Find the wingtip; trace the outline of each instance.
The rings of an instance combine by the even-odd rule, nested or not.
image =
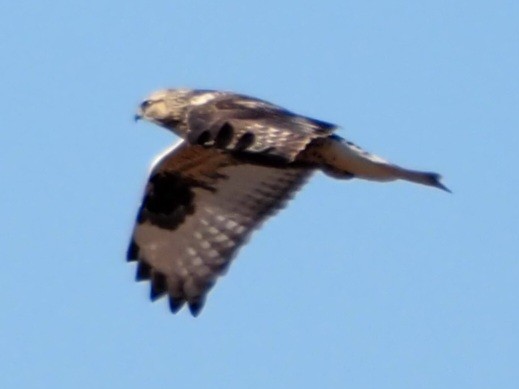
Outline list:
[[[442,177],[440,174],[434,173],[432,174],[431,175],[431,185],[439,189],[451,194],[453,193],[450,189],[441,182]]]
[[[190,302],[188,304],[190,312],[193,317],[197,317],[200,313],[204,305],[204,301],[202,300],[198,301]]]
[[[450,194],[453,194],[453,191],[441,183],[439,183],[438,188]]]
[[[129,262],[137,261],[139,257],[139,254],[140,248],[133,238],[132,238],[128,247],[126,255],[126,260]]]
[[[151,301],[155,301],[163,296],[167,293],[167,280],[165,275],[159,272],[152,270],[151,278],[150,293],[150,297]]]
[[[168,299],[169,308],[171,312],[171,313],[176,314],[183,306],[185,302],[183,299],[178,299],[170,295]]]
[[[136,281],[140,281],[149,280],[151,276],[151,266],[147,264],[147,263],[143,261],[139,261],[137,265],[136,273],[135,277]]]

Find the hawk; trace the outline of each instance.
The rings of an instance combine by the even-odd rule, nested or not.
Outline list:
[[[166,128],[180,137],[181,141],[165,152],[153,164],[127,253],[127,260],[137,262],[136,280],[150,280],[152,301],[167,294],[171,311],[175,314],[186,302],[193,316],[198,315],[204,304],[206,295],[218,277],[224,273],[238,250],[264,221],[282,208],[307,181],[314,171],[319,170],[332,177],[342,179],[358,178],[379,181],[405,180],[434,187],[448,191],[436,173],[409,170],[390,163],[363,150],[354,144],[334,134],[336,125],[296,114],[281,107],[259,99],[235,93],[209,90],[169,89],[155,92],[141,103],[135,118],[146,120]]]

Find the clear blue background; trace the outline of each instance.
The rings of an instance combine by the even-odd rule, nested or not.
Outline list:
[[[518,209],[519,7],[518,1],[228,1],[28,1],[4,2],[0,7],[0,174],[2,185],[0,192],[0,388],[146,388],[151,387],[234,388],[519,388],[519,213]],[[175,138],[156,126],[131,122],[135,107],[149,92],[168,85],[234,90],[268,99],[300,113],[342,125],[340,134],[401,165],[441,172],[454,195],[405,183],[340,182],[318,174],[287,208],[257,233],[213,290],[200,317],[194,319],[185,311],[171,316],[164,301],[149,303],[147,283],[134,283],[134,266],[123,259],[150,161]]]

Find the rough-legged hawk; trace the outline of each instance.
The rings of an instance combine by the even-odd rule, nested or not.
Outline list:
[[[218,277],[226,270],[239,248],[246,242],[253,230],[282,207],[308,179],[316,169],[336,178],[349,179],[354,177],[378,181],[406,180],[447,190],[436,173],[409,170],[390,163],[333,134],[337,127],[332,124],[299,115],[265,101],[234,93],[203,90],[169,89],[152,93],[140,106],[135,119],[144,119],[169,129],[183,139],[158,159],[152,168],[127,255],[128,261],[137,261],[137,280],[151,280],[151,298],[155,299],[167,294],[171,311],[176,312],[187,302],[192,315],[197,315],[203,306],[206,295]]]

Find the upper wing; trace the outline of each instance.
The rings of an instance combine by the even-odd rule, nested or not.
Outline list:
[[[216,149],[181,142],[179,146],[163,156],[152,170],[138,215],[127,257],[129,261],[138,260],[137,280],[151,279],[151,296],[152,300],[168,293],[171,311],[176,312],[186,301],[193,315],[197,315],[203,305],[206,294],[220,274],[224,271],[239,248],[259,224],[282,207],[311,174],[311,170],[295,167],[280,167],[249,162],[244,158],[237,159],[230,154]]]
[[[298,153],[302,151],[313,139],[328,136],[336,129],[335,125],[301,116],[295,114],[282,108],[264,101],[236,94],[226,93],[200,105],[193,105],[187,115],[187,140],[192,144],[214,145],[219,148],[231,151],[236,150],[243,152],[259,153],[291,162],[295,160]]]

